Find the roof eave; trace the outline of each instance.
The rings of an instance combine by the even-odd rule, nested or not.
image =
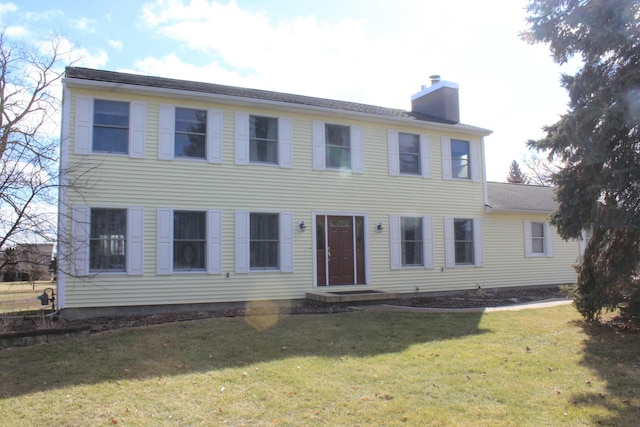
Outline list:
[[[64,77],[63,86],[71,87],[108,90],[106,91],[137,93],[144,95],[169,95],[174,98],[185,99],[205,99],[220,100],[230,104],[245,106],[252,105],[276,106],[284,110],[297,111],[301,110],[320,111],[326,114],[340,116],[349,115],[372,121],[378,121],[399,122],[432,128],[484,136],[489,136],[493,132],[487,129],[463,124],[450,124],[377,114],[347,110],[343,109],[292,103],[288,102],[236,96],[169,88],[162,88],[150,86],[125,83],[119,83],[68,77]]]

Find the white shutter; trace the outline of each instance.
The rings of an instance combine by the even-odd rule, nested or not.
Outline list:
[[[236,120],[235,127],[235,163],[238,165],[249,165],[249,133],[250,129],[249,114],[242,112],[236,112],[235,119]]]
[[[314,120],[312,125],[313,163],[313,170],[322,170],[326,169],[326,162],[325,139],[325,123],[320,121],[316,121]]]
[[[235,213],[235,267],[236,273],[248,273],[250,268],[249,261],[249,246],[250,242],[249,229],[249,223],[250,219],[249,212],[244,210],[237,210]]]
[[[429,136],[421,133],[420,138],[421,166],[422,174],[423,178],[432,178],[432,168],[431,161],[432,163],[431,152],[431,146]]]
[[[363,173],[363,144],[362,127],[358,126],[351,126],[350,131],[351,147],[351,151],[352,173]]]
[[[423,225],[423,245],[424,267],[427,268],[434,268],[434,253],[433,230],[433,218],[424,216],[422,219]]]
[[[222,274],[222,223],[221,219],[222,215],[221,211],[209,210],[207,214],[207,272],[210,274]]]
[[[93,112],[94,102],[91,97],[83,96],[76,96],[76,106],[75,117],[76,121],[75,128],[75,139],[74,144],[75,150],[75,154],[81,155],[90,154],[92,150],[92,140]]]
[[[127,213],[127,228],[126,267],[128,275],[143,275],[143,261],[144,257],[143,250],[144,220],[144,209],[141,207],[129,207]]]
[[[83,205],[77,205],[72,207],[72,251],[71,255],[72,263],[72,274],[75,276],[87,276],[89,272],[89,248],[90,226],[90,207]]]
[[[223,112],[220,110],[209,109],[207,113],[207,142],[206,153],[208,162],[218,164],[222,163],[222,142],[223,120]]]
[[[451,142],[450,138],[446,137],[442,137],[441,143],[442,153],[442,169],[443,179],[452,179],[452,170],[451,147]]]
[[[293,142],[292,129],[292,119],[288,118],[278,118],[278,154],[279,166],[282,168],[292,168],[292,146]]]
[[[390,215],[390,243],[391,265],[391,269],[398,269],[402,268],[402,255],[401,232],[401,220],[400,216],[394,215]]]
[[[445,247],[445,265],[447,268],[451,268],[455,267],[455,246],[454,223],[454,219],[451,217],[445,217],[444,220]]]
[[[280,271],[289,273],[294,271],[293,260],[294,260],[293,239],[293,214],[288,212],[284,212],[279,214],[279,222],[280,234],[279,238],[280,242]]]
[[[545,255],[548,257],[553,257],[553,248],[554,232],[553,228],[549,223],[545,222],[544,224],[545,242],[544,241],[545,247]]]
[[[173,273],[173,210],[168,208],[158,208],[157,213],[157,275],[167,275]]]
[[[174,158],[175,128],[175,109],[174,105],[164,104],[159,105],[159,147],[158,158],[161,160],[170,160]]]
[[[388,151],[389,173],[390,176],[397,176],[400,174],[399,167],[399,142],[398,131],[388,130]]]
[[[532,222],[529,220],[525,220],[524,223],[524,235],[525,253],[525,257],[532,257],[533,253],[532,242]]]
[[[470,141],[469,144],[470,150],[470,154],[471,180],[474,182],[480,182],[481,178],[480,169],[481,162],[480,147],[480,141]]]
[[[474,254],[475,266],[480,267],[484,265],[483,250],[483,239],[482,218],[473,218],[474,242]]]
[[[129,137],[130,142],[129,155],[132,158],[145,158],[146,128],[146,103],[142,102],[131,102],[130,106],[131,106]]]

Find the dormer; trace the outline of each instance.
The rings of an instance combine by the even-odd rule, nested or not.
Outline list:
[[[460,122],[458,84],[441,80],[439,75],[430,75],[431,83],[431,87],[423,86],[421,91],[411,96],[412,108],[412,112],[429,116],[442,120],[447,123],[456,124]]]

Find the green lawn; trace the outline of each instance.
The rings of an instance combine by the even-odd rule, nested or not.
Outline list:
[[[38,310],[42,308],[40,301],[36,297],[44,292],[44,288],[52,288],[56,291],[56,284],[49,281],[41,281],[33,282],[22,281],[18,282],[0,282],[0,316],[9,313],[17,313],[24,311]]]
[[[211,319],[111,331],[55,343],[0,351],[0,411],[3,425],[105,426],[109,425],[332,426],[522,426],[637,425],[640,412],[640,335],[620,335],[606,328],[584,325],[572,305],[512,312],[441,314],[363,312],[323,315],[264,316]]]

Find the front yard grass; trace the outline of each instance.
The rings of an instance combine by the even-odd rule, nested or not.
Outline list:
[[[510,312],[444,314],[365,312],[336,314],[219,318],[109,331],[56,343],[0,351],[0,411],[3,425],[121,425],[346,426],[467,425],[480,426],[637,425],[640,405],[640,335],[620,335],[604,327],[584,325],[572,305]]]

